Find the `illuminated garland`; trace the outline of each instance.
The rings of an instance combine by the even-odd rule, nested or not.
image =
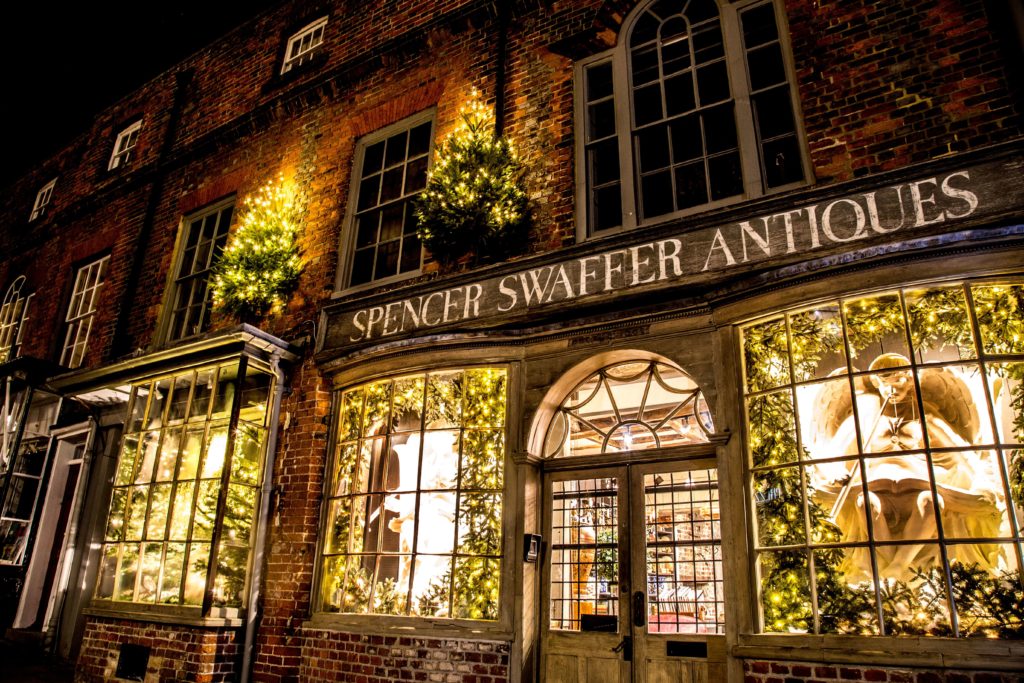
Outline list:
[[[262,317],[270,313],[280,313],[290,294],[296,288],[302,268],[297,240],[299,228],[299,205],[294,194],[284,186],[283,177],[276,182],[269,182],[245,200],[245,208],[238,228],[231,238],[221,257],[214,263],[212,286],[214,304],[218,310],[245,320]]]
[[[524,249],[530,220],[525,182],[525,171],[509,139],[495,136],[494,115],[474,90],[470,104],[460,110],[461,124],[445,138],[436,155],[436,161],[429,175],[427,188],[417,199],[415,209],[420,239],[432,256],[445,267],[470,254],[478,261],[500,260]]]

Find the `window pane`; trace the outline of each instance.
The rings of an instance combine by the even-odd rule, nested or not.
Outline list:
[[[777,39],[778,35],[775,21],[773,4],[766,3],[741,14],[741,19],[745,45],[748,49]]]
[[[671,173],[667,171],[641,177],[641,198],[644,218],[651,218],[673,212],[673,202],[672,179]]]
[[[795,136],[791,136],[767,142],[763,148],[763,152],[765,167],[765,178],[766,186],[770,188],[793,182],[797,182],[803,179],[802,162],[800,158],[799,145]]]
[[[600,185],[618,180],[620,172],[618,146],[617,141],[613,139],[596,144],[588,150],[591,178],[592,185]]]
[[[725,62],[716,62],[697,70],[697,80],[700,105],[705,106],[726,100],[731,96]]]
[[[586,96],[588,101],[594,101],[603,98],[612,96],[613,92],[612,77],[612,66],[611,62],[605,62],[600,64],[588,67],[586,70]]]
[[[552,507],[550,585],[550,629],[580,631],[587,627],[583,615],[596,614],[617,616],[619,583],[617,479],[585,479],[552,482]]]
[[[780,46],[777,42],[752,50],[748,54],[749,73],[751,88],[756,91],[778,84],[787,82],[787,78]]]
[[[674,116],[690,112],[696,108],[696,97],[694,89],[692,72],[689,72],[667,79],[665,83],[666,95],[666,111],[668,116]]]
[[[741,194],[743,190],[741,165],[739,153],[736,152],[713,157],[708,160],[708,173],[712,200],[723,199]]]
[[[669,166],[669,149],[667,135],[667,126],[660,125],[643,130],[636,135],[636,143],[639,169],[642,173],[654,171]]]
[[[707,202],[708,198],[707,182],[705,174],[704,162],[698,162],[683,165],[675,168],[676,194],[675,201],[679,209],[690,208]]]
[[[599,231],[616,227],[622,224],[622,204],[620,187],[617,183],[612,186],[595,190],[593,194],[593,229]]]
[[[588,134],[588,138],[594,140],[614,135],[615,133],[615,107],[614,100],[609,99],[595,104],[587,106],[589,127]]]

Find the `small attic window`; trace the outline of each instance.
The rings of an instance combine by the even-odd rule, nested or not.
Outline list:
[[[285,74],[291,70],[309,61],[323,43],[325,28],[328,20],[326,16],[307,25],[291,36],[288,40],[284,59],[281,70],[281,74]]]
[[[29,220],[32,221],[44,215],[45,210],[51,199],[57,178],[54,178],[39,190],[36,196],[33,208]]]
[[[131,160],[133,156],[133,152],[138,140],[138,136],[142,123],[141,118],[118,133],[108,165],[108,170],[113,170],[127,165]]]

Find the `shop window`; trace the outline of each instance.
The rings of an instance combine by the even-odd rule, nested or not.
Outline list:
[[[7,378],[2,387],[0,417],[4,421],[0,427],[0,564],[21,565],[25,560],[36,509],[42,495],[41,482],[46,471],[50,428],[56,420],[60,402],[56,396],[34,389],[15,379]]]
[[[169,298],[170,306],[167,330],[167,341],[172,341],[202,333],[209,328],[212,309],[212,291],[209,285],[212,266],[226,245],[233,209],[233,200],[204,210],[186,218],[184,224],[181,250]]]
[[[655,361],[629,361],[605,367],[587,378],[573,389],[560,406],[548,430],[545,449],[547,457],[576,456],[650,449],[705,442],[714,430],[709,409],[696,383],[684,372],[668,364]]]
[[[908,288],[831,301],[750,324],[742,330],[746,427],[756,528],[756,555],[763,631],[1013,637],[1024,635],[1024,612],[1019,601],[1024,487],[1024,285],[1004,282]]]
[[[131,162],[141,128],[142,122],[140,119],[119,132],[116,138],[111,156],[107,166],[108,170],[112,170],[126,166]]]
[[[339,399],[337,446],[327,485],[326,522],[320,578],[320,609],[325,612],[494,620],[499,617],[499,593],[502,558],[502,511],[505,452],[506,370],[499,368],[477,368],[404,376],[375,382],[344,391]]]
[[[323,43],[325,29],[328,21],[327,17],[323,17],[306,26],[291,36],[287,41],[286,52],[281,69],[281,74],[286,73],[310,60],[317,52]]]
[[[56,181],[56,177],[38,191],[29,220],[32,221],[44,215],[47,206],[50,202]]]
[[[587,233],[592,234],[644,224],[660,218],[699,211],[800,184],[806,177],[787,53],[774,2],[747,3],[720,9],[715,0],[656,0],[635,12],[618,47],[583,64],[580,70],[580,102],[582,127],[580,168],[585,172]]]
[[[66,330],[60,363],[68,368],[76,368],[80,366],[84,357],[95,316],[98,293],[103,284],[110,256],[106,256],[78,269],[71,300],[65,318]]]
[[[268,402],[273,384],[271,375],[246,360],[202,368],[135,384],[131,392],[106,527],[96,598],[116,602],[234,609],[244,607],[267,429]]]
[[[9,287],[0,306],[0,363],[5,362],[18,356],[22,342],[25,324],[29,317],[29,303],[34,294],[23,294],[26,278],[19,276]]]
[[[357,198],[351,211],[349,287],[414,275],[420,272],[423,252],[413,211],[413,200],[426,186],[428,165],[433,133],[432,117],[420,115],[367,137],[359,142],[351,196]]]

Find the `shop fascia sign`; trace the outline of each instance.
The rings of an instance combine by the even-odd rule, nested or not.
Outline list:
[[[583,300],[590,302],[624,293],[669,286],[748,267],[771,259],[796,260],[815,251],[845,247],[854,248],[858,243],[890,240],[904,233],[948,232],[950,223],[1007,208],[1018,194],[1019,164],[1004,162],[953,171],[733,223],[690,231],[679,235],[615,249],[352,310],[328,313],[329,325],[326,347],[426,334],[435,328],[482,319],[520,317],[540,308]]]

